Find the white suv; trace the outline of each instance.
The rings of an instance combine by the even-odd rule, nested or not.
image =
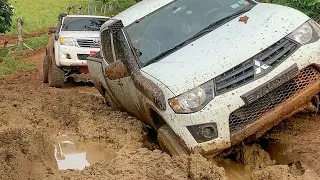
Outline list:
[[[158,139],[161,147],[173,154],[185,153],[198,151],[204,154],[215,154],[243,140],[258,137],[266,131],[294,113],[303,105],[309,102],[320,91],[320,26],[304,14],[294,9],[278,5],[259,3],[249,0],[174,0],[144,0],[107,21],[101,28],[101,51],[102,59],[97,56],[88,58],[89,71],[96,86],[112,106],[129,112],[145,122],[158,131]]]
[[[49,40],[47,47],[46,55],[44,59],[43,74],[43,82],[45,83],[49,82],[49,85],[53,87],[60,87],[64,84],[65,77],[74,73],[88,73],[88,70],[86,58],[91,55],[99,51],[100,47],[100,32],[99,32],[101,25],[109,19],[108,17],[85,15],[74,15],[60,14],[58,20],[58,24],[52,34]]]

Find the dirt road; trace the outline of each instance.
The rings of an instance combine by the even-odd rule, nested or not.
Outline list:
[[[47,84],[41,84],[41,63],[44,53],[27,58],[37,63],[38,69],[30,72],[18,72],[0,79],[0,179],[154,179],[262,179],[316,179],[320,171],[320,135],[320,116],[301,113],[268,132],[263,138],[250,144],[233,148],[226,157],[219,156],[213,159],[207,159],[199,155],[195,155],[180,157],[171,157],[159,150],[157,145],[148,134],[146,126],[136,119],[123,112],[111,111],[98,91],[87,83],[69,84],[61,89],[49,88]],[[70,168],[79,170],[64,170]]]

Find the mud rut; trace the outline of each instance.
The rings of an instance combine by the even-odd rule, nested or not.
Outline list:
[[[87,83],[69,83],[62,89],[49,88],[46,84],[41,83],[42,59],[45,53],[41,52],[29,58],[37,64],[37,70],[26,72],[18,72],[0,79],[0,179],[137,179],[251,179],[257,180],[264,179],[311,179],[317,179],[320,174],[320,116],[313,113],[301,113],[277,126],[261,138],[249,144],[239,145],[212,159],[207,159],[199,155],[195,155],[179,157],[172,157],[158,150],[157,144],[150,140],[146,126],[136,119],[123,112],[111,111],[96,89]],[[59,170],[55,156],[58,148],[70,146],[73,144],[62,144],[68,141],[73,142],[79,152],[87,151],[86,157],[91,165],[83,170]],[[89,150],[93,154],[89,158]]]

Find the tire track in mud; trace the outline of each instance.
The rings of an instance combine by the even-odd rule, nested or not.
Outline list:
[[[319,115],[300,114],[281,124],[266,134],[263,138],[267,143],[261,140],[248,145],[236,147],[225,157],[217,157],[213,159],[207,159],[199,155],[195,155],[179,157],[172,157],[156,149],[150,149],[144,147],[155,147],[148,142],[146,126],[126,113],[114,111],[110,109],[94,87],[68,85],[62,89],[50,88],[41,82],[42,63],[44,52],[30,57],[29,59],[37,64],[37,70],[12,74],[0,79],[0,179],[19,179],[23,178],[38,179],[178,179],[228,179],[241,179],[232,170],[231,162],[240,162],[244,165],[239,169],[250,169],[247,179],[305,179],[316,178],[315,172],[306,170],[315,169],[319,174],[319,150],[318,135],[320,124]],[[116,151],[115,156],[112,160],[108,159],[103,159],[81,171],[73,170],[59,171],[53,155],[54,145],[59,136],[72,134],[74,140],[79,142],[92,141],[97,142],[103,147],[107,147]],[[289,161],[280,161],[269,149],[276,146],[268,144],[272,139],[289,144],[292,149],[288,154],[294,158]],[[283,165],[271,160],[268,153],[261,148],[259,144],[270,153],[272,158],[274,158]],[[225,168],[217,167],[222,163]],[[310,165],[315,167],[309,169]]]

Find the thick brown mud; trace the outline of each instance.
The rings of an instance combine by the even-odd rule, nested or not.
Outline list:
[[[107,106],[105,101],[95,88],[85,83],[76,85],[77,79],[85,78],[83,82],[87,82],[87,77],[76,77],[76,82],[69,81],[62,89],[49,88],[47,84],[41,84],[41,69],[28,72],[18,72],[0,79],[0,179],[53,179],[57,180],[68,179],[196,179],[228,179],[235,180],[288,179],[292,180],[301,179],[317,179],[319,174],[320,150],[319,138],[320,120],[320,115],[301,113],[286,121],[269,131],[261,138],[251,143],[238,145],[216,157],[212,159],[205,158],[198,154],[188,156],[172,157],[158,149],[156,142],[150,140],[146,126],[137,119],[124,112],[113,111]],[[40,69],[43,55],[37,55],[29,59],[36,62]]]

